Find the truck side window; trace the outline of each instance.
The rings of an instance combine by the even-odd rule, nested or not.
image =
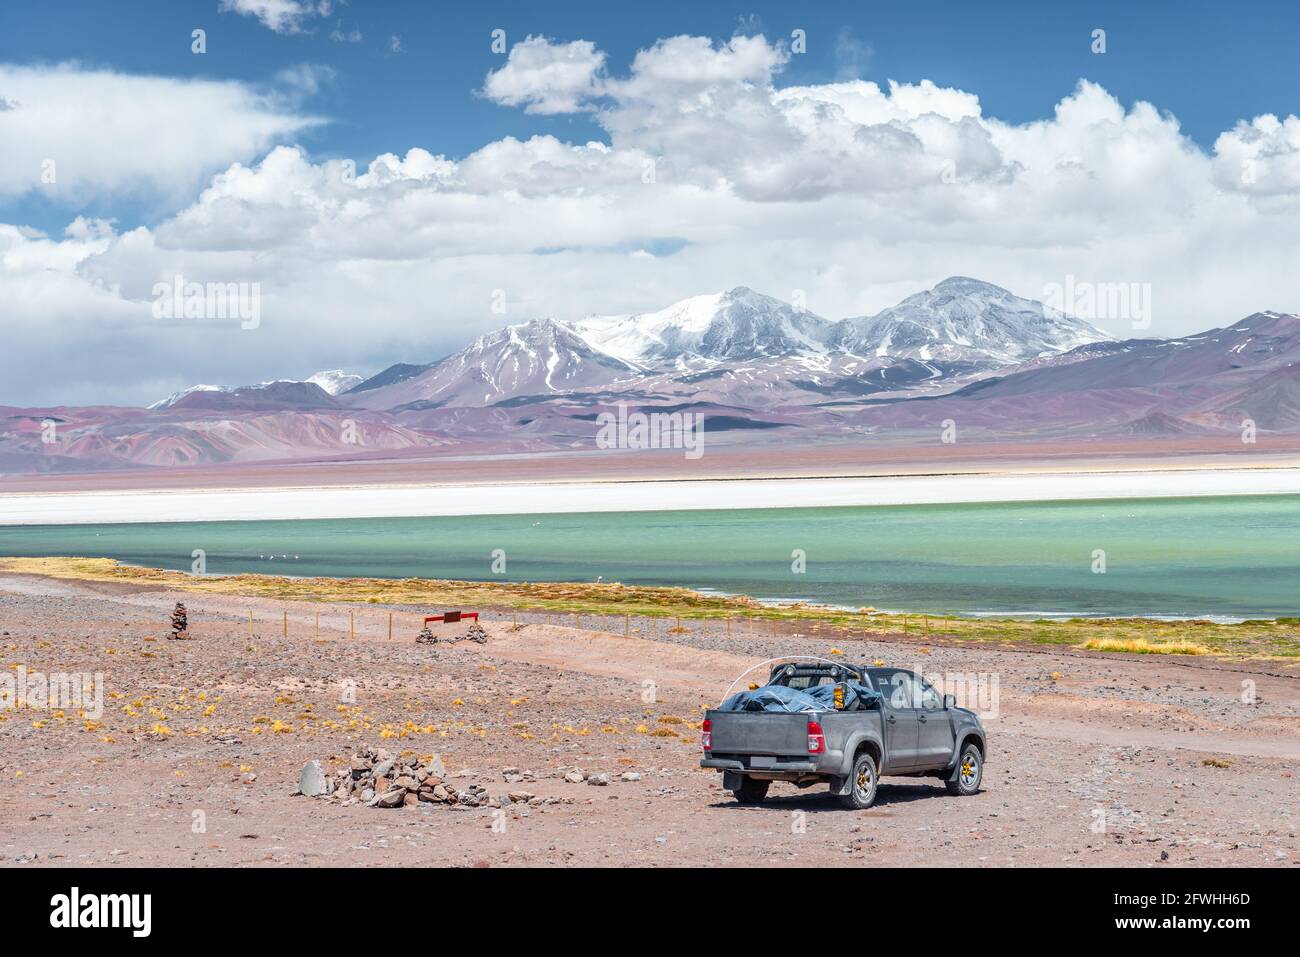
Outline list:
[[[914,677],[911,673],[904,671],[897,671],[890,673],[877,674],[876,679],[882,695],[890,707],[896,709],[909,709],[917,707],[918,695]]]
[[[923,684],[921,695],[921,707],[926,710],[940,710],[942,707],[942,700],[935,688],[928,684]]]

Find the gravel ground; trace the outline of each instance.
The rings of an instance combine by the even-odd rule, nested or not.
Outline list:
[[[1295,666],[956,643],[914,635],[883,642],[745,628],[665,622],[614,619],[488,614],[486,644],[416,645],[417,616],[397,608],[390,641],[387,608],[290,602],[12,577],[0,578],[0,674],[103,674],[103,716],[46,708],[0,711],[0,862],[7,865],[589,865],[824,864],[952,865],[1295,866],[1300,859],[1296,764],[1300,756],[1300,675]],[[883,661],[946,677],[964,702],[985,705],[991,752],[981,794],[955,799],[933,780],[885,779],[876,806],[862,813],[843,810],[821,790],[776,785],[764,806],[740,807],[698,763],[698,720],[744,669],[770,656],[831,653],[834,648],[853,661]],[[432,804],[386,810],[295,795],[300,769],[312,758],[336,772],[368,743],[397,753],[440,754],[454,787],[482,786],[500,807]],[[169,615],[178,599],[188,606],[192,640],[167,641]],[[607,785],[576,783],[574,770],[610,778]],[[511,803],[502,796],[523,790],[540,801]]]

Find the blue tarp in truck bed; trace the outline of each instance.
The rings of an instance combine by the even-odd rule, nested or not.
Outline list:
[[[834,684],[817,685],[804,690],[795,689],[782,685],[770,684],[751,691],[747,690],[730,696],[721,704],[719,711],[759,711],[785,713],[822,712],[834,711]],[[880,696],[877,692],[861,684],[846,682],[844,710],[855,710],[859,702],[867,706]]]

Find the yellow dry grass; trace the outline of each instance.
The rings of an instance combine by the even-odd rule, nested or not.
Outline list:
[[[1187,640],[1154,641],[1144,638],[1093,638],[1083,643],[1082,647],[1090,650],[1144,654],[1204,655],[1213,653],[1210,649],[1203,645]]]

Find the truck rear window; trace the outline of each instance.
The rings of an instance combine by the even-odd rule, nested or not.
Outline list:
[[[823,684],[835,684],[834,680],[829,675],[815,676],[810,676],[796,675],[784,681],[779,681],[778,683],[797,690],[804,690],[811,687]]]

